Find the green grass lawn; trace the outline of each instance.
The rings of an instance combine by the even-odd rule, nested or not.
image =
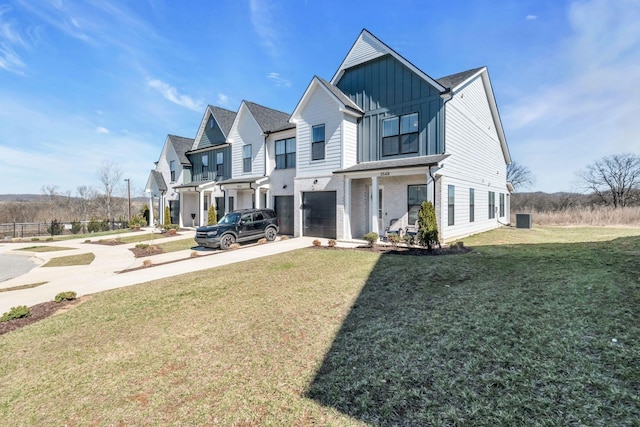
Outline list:
[[[499,230],[464,240],[475,249],[466,255],[416,257],[313,248],[98,294],[77,308],[0,337],[0,425],[470,425],[474,426],[519,425],[636,425],[640,415],[640,262],[640,230],[549,228],[535,230]]]
[[[29,247],[21,248],[16,250],[22,251],[35,252],[49,252],[58,251],[71,250],[75,248],[64,247],[58,246],[31,246]]]

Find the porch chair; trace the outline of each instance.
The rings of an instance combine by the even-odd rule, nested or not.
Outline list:
[[[389,226],[385,228],[385,231],[383,239],[384,241],[388,241],[388,236],[392,234],[396,234],[400,237],[402,237],[404,233],[404,230],[402,226],[402,222],[397,218],[395,218],[390,220]]]

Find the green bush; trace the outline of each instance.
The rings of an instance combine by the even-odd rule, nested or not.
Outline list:
[[[165,224],[163,227],[165,231],[171,230],[172,229],[177,231],[179,229],[179,225],[177,224]]]
[[[93,217],[92,217],[89,222],[87,226],[87,231],[91,233],[104,231],[108,231],[109,229],[109,224],[108,220],[99,220]]]
[[[401,240],[401,238],[398,234],[392,233],[391,235],[390,233],[387,237],[388,242],[395,248]]]
[[[133,215],[129,223],[130,228],[146,226],[147,225],[147,221],[143,215],[139,214],[135,214],[137,215]]]
[[[65,291],[67,292],[62,292],[56,295],[54,299],[55,303],[59,303],[66,300],[75,300],[77,295],[76,292],[72,291]]]
[[[63,230],[63,226],[57,219],[53,219],[55,220],[52,220],[50,225],[47,229],[47,233],[51,235],[52,236],[57,235],[61,235]]]
[[[417,239],[420,245],[424,247],[425,245],[428,249],[432,249],[435,244],[439,244],[438,229],[435,210],[433,205],[431,202],[423,201],[418,214],[418,228]]]
[[[415,242],[415,238],[414,235],[410,234],[405,234],[402,238],[407,245],[409,246],[413,246]]]
[[[217,224],[217,213],[214,205],[211,205],[208,210],[208,225],[213,225]]]
[[[366,233],[363,237],[368,243],[370,247],[371,247],[378,242],[379,236],[377,233],[373,232]]]
[[[71,223],[71,233],[75,235],[80,233],[82,229],[82,224],[81,222],[77,220],[73,220]]]
[[[147,249],[149,248],[149,244],[141,243],[139,243],[135,245],[136,248],[141,249]]]
[[[0,318],[0,322],[4,322],[16,319],[28,317],[31,315],[30,310],[27,306],[23,305],[24,306],[18,306],[10,308],[9,312],[4,313]]]

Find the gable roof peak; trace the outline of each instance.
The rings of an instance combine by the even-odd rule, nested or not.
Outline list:
[[[290,114],[249,101],[243,100],[242,102],[246,107],[259,125],[262,131],[266,134],[294,127],[289,122]]]

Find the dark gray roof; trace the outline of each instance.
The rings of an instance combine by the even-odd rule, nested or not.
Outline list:
[[[271,133],[282,130],[295,128],[295,124],[289,123],[290,114],[276,110],[248,101],[244,101],[253,116],[264,133]]]
[[[155,183],[159,191],[167,191],[167,186],[161,172],[154,170],[151,171],[151,176]]]
[[[214,117],[220,128],[226,137],[227,137],[235,119],[237,113],[220,107],[209,105],[209,109],[211,110]]]
[[[177,154],[181,164],[186,165],[190,164],[190,162],[186,156],[185,153],[190,150],[194,142],[194,139],[182,137],[174,135],[168,135],[168,138]]]
[[[366,162],[358,164],[342,170],[334,171],[334,174],[345,174],[359,172],[364,172],[380,170],[399,169],[417,167],[434,166],[449,156],[446,154],[439,154],[437,155],[433,155],[398,159]]]
[[[338,88],[329,82],[317,76],[316,76],[319,82],[322,84],[331,92],[347,107],[357,112],[363,113],[365,112],[346,95]]]
[[[435,80],[439,83],[446,88],[453,89],[461,83],[485,67],[480,67],[461,72],[440,78]]]

